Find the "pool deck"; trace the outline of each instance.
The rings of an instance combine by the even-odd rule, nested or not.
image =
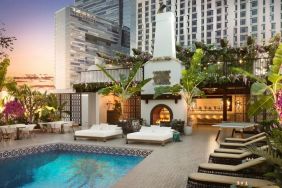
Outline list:
[[[182,188],[186,187],[187,178],[189,173],[196,172],[199,163],[207,162],[209,154],[220,145],[215,140],[217,129],[206,125],[205,127],[195,128],[191,136],[181,136],[182,142],[170,143],[166,144],[165,146],[148,144],[125,144],[125,139],[120,137],[106,142],[79,139],[74,142],[72,133],[60,134],[51,133],[38,134],[34,137],[21,140],[13,140],[4,142],[0,142],[0,150],[5,150],[25,146],[49,143],[65,142],[66,143],[76,143],[107,146],[118,147],[140,148],[145,149],[151,149],[154,151],[118,182],[113,187],[118,188]]]

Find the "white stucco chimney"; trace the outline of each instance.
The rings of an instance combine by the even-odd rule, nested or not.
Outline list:
[[[160,13],[156,15],[156,32],[154,44],[154,50],[153,57],[163,57],[167,56],[171,57],[176,58],[175,39],[175,17],[173,13],[171,12],[166,12],[164,13]]]

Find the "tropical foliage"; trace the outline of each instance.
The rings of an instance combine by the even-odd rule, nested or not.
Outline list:
[[[42,108],[44,107],[46,103],[46,99],[47,93],[40,93],[39,91],[33,90],[27,85],[24,85],[16,87],[9,91],[11,95],[18,99],[19,100],[26,110],[26,112],[25,113],[29,123],[34,122],[36,113]]]
[[[270,167],[269,171],[264,175],[269,179],[275,181],[279,187],[282,187],[282,130],[278,128],[274,129],[273,129],[271,133],[268,137],[268,149],[266,150],[262,150],[257,148],[253,146],[248,148],[251,152],[259,156],[264,157],[270,166]]]
[[[10,64],[10,60],[6,58],[1,61],[3,62],[0,62],[0,92],[5,88],[10,88],[15,87],[16,83],[15,81],[9,78],[7,78],[7,71]]]
[[[281,79],[282,81],[282,76],[280,73],[280,67],[282,63],[282,45],[281,43],[276,51],[276,52],[269,70],[266,78],[256,76],[251,73],[239,68],[235,69],[234,70],[251,78],[257,81],[251,85],[251,95],[256,96],[256,100],[252,101],[249,106],[248,115],[251,116],[259,114],[264,109],[273,109],[275,110],[274,106],[277,102],[277,94],[282,88]]]
[[[16,100],[14,100],[7,102],[4,106],[4,108],[3,113],[6,120],[6,122],[11,122],[15,120],[19,120],[24,117],[25,110],[23,106],[20,102]]]
[[[138,72],[141,68],[143,64],[143,62],[139,62],[139,63],[134,64],[130,71],[129,75],[127,76],[123,74],[119,75],[119,80],[115,80],[107,71],[103,66],[97,65],[101,70],[113,83],[112,85],[106,87],[99,90],[98,93],[103,95],[107,95],[112,94],[115,96],[119,97],[119,98],[121,105],[121,117],[123,120],[124,116],[124,112],[123,108],[126,101],[134,95],[140,92],[141,92],[143,86],[147,84],[151,79],[152,78],[141,80],[143,81],[137,82],[136,83],[135,78]]]
[[[135,65],[133,64],[140,62],[138,63],[144,64],[152,58],[152,56],[151,54],[147,52],[143,52],[137,49],[132,48],[133,55],[131,56],[127,55],[119,52],[115,54],[115,57],[111,57],[104,55],[106,54],[97,53],[98,56],[104,59],[105,63],[108,64],[120,66],[125,67],[131,67]]]
[[[232,69],[232,67],[238,67],[248,71],[253,71],[253,65],[255,61],[261,60],[265,60],[272,59],[279,44],[281,38],[280,34],[276,34],[269,42],[268,45],[260,45],[256,44],[254,39],[250,35],[247,39],[246,44],[239,47],[232,47],[226,39],[221,39],[219,46],[211,45],[200,42],[196,42],[195,45],[196,48],[201,48],[203,51],[202,66],[206,67],[210,65],[214,65],[214,70],[213,74],[208,75],[208,77],[204,83],[205,84],[220,84],[233,83],[237,81],[242,81],[246,82],[245,76],[243,76],[237,72]],[[182,61],[185,66],[188,67],[195,51],[189,48],[184,48],[180,46],[176,46],[177,54],[177,58]]]

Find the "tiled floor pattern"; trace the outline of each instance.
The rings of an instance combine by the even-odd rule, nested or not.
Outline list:
[[[103,142],[92,140],[80,140],[74,141],[72,133],[66,134],[38,134],[34,137],[17,141],[13,140],[5,142],[0,142],[0,150],[4,150],[28,145],[32,145],[44,143],[64,142],[71,143],[81,143],[95,145],[138,148],[151,149],[155,150],[151,154],[139,164],[127,175],[118,182],[115,186],[117,188],[185,188],[188,174],[192,172],[196,172],[199,163],[207,162],[209,154],[216,148],[218,147],[218,143],[215,140],[217,129],[208,126],[200,126],[202,127],[194,128],[192,136],[181,136],[182,142],[173,143],[169,143],[163,147],[159,145],[141,144],[131,144],[125,145],[125,138],[119,138]]]

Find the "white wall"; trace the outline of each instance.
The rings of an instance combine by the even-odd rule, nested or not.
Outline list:
[[[99,123],[107,123],[107,111],[109,108],[107,104],[107,103],[111,103],[114,104],[114,102],[115,98],[111,95],[108,96],[98,95],[99,97]]]
[[[55,85],[56,89],[66,89],[70,88],[69,63],[69,57],[67,53],[65,53],[69,51],[67,43],[68,41],[67,33],[69,33],[67,25],[69,20],[68,19],[67,15],[69,14],[69,9],[67,8],[63,8],[55,13]]]
[[[156,33],[155,37],[154,50],[153,57],[164,57],[162,56],[176,57],[175,40],[175,17],[173,13],[171,12],[165,12],[167,13],[156,14]]]
[[[99,102],[99,98],[98,98],[96,93],[86,93],[82,94],[82,125],[83,129],[87,129],[91,127],[91,125],[99,123],[99,105],[98,107]]]
[[[154,74],[152,73],[155,71],[171,71],[170,74],[170,81],[171,85],[177,84],[180,83],[182,66],[181,63],[175,60],[172,60],[168,61],[158,61],[154,62],[150,61],[145,64],[144,69],[144,77],[145,79],[149,78],[153,78]],[[150,82],[146,84],[143,88],[142,94],[154,94],[154,88],[161,85],[155,85],[153,80],[150,81]]]

